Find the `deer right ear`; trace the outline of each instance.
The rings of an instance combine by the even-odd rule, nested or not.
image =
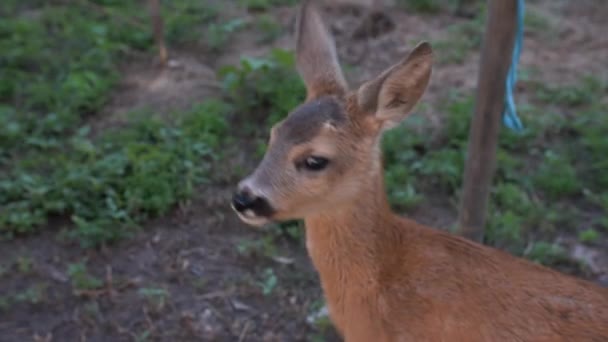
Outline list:
[[[394,126],[400,122],[412,110],[424,93],[429,82],[432,68],[433,51],[429,43],[423,42],[418,45],[405,59],[387,70],[374,80],[364,83],[357,92],[357,98],[359,106],[365,113],[372,114],[384,129]]]
[[[304,0],[296,21],[296,62],[299,73],[303,79],[307,89],[307,95],[308,99],[316,98],[320,96],[333,94],[338,95],[343,95],[347,89],[346,82],[342,73],[338,60],[334,42],[323,23],[320,15],[311,0]]]

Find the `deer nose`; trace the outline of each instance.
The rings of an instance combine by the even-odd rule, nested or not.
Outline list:
[[[239,212],[242,212],[248,209],[252,209],[258,199],[257,197],[253,196],[250,192],[241,190],[234,193],[232,200],[232,204],[235,210]]]
[[[232,206],[237,212],[245,214],[248,216],[252,216],[252,214],[256,216],[267,216],[271,215],[272,211],[271,207],[266,199],[255,195],[250,191],[246,188],[240,189],[234,193],[232,200]]]

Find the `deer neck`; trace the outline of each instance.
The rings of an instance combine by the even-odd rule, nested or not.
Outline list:
[[[375,277],[381,266],[385,261],[386,250],[395,244],[395,237],[399,235],[398,229],[394,223],[395,215],[391,212],[385,192],[381,166],[378,171],[373,173],[362,186],[360,194],[355,200],[309,217],[305,218],[307,248],[313,263],[320,275],[322,284],[329,298],[332,294],[327,292],[335,292],[336,296],[344,289],[339,286],[346,280],[349,284],[349,288],[358,281],[368,282]],[[329,284],[337,285],[329,289]]]

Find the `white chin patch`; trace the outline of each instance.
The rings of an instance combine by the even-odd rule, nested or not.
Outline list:
[[[243,212],[243,216],[244,216],[251,219],[255,219],[256,217],[256,215],[254,211],[250,209],[248,209]]]
[[[237,213],[240,219],[245,223],[252,226],[260,227],[270,222],[270,220],[266,218],[257,216],[250,210],[248,210],[243,213]]]

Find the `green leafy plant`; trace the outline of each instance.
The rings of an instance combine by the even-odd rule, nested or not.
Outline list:
[[[161,288],[146,287],[138,289],[138,294],[147,300],[151,308],[157,312],[160,312],[165,306],[167,300],[169,296],[169,292],[165,289]]]
[[[246,26],[247,22],[242,19],[238,18],[237,19],[233,19],[223,23],[215,23],[210,25],[207,31],[206,40],[207,38],[207,44],[211,50],[215,51],[219,51],[229,40],[233,34],[242,29]]]
[[[549,103],[575,107],[576,106],[582,106],[592,104],[598,94],[605,90],[606,87],[597,79],[593,77],[585,77],[579,84],[571,85],[563,85],[559,86],[540,84],[537,92],[537,96],[539,100]]]
[[[6,296],[0,296],[0,312],[5,312],[9,310],[11,306],[11,302],[9,298]]]
[[[581,148],[576,148],[580,145],[571,146],[571,154],[576,161],[582,165],[580,173],[583,178],[588,179],[589,186],[599,189],[608,189],[608,159],[604,157],[608,154],[608,140],[605,133],[608,128],[608,119],[605,114],[608,110],[608,104],[600,104],[583,111],[575,121],[573,126],[580,137],[580,142]],[[601,94],[596,94],[594,98],[601,98]]]
[[[552,31],[552,24],[550,20],[543,14],[535,8],[528,8],[525,13],[524,22],[524,28],[526,32],[541,33],[546,33]]]
[[[262,289],[262,293],[265,295],[270,295],[276,287],[278,283],[278,279],[272,268],[265,268],[262,275],[262,279],[259,283],[260,288]]]
[[[588,230],[581,231],[578,235],[578,237],[581,242],[590,243],[596,242],[599,238],[600,236],[598,232],[596,230],[592,229],[586,229]]]
[[[282,32],[282,28],[280,24],[276,20],[275,18],[267,14],[264,14],[257,18],[255,25],[257,29],[261,32],[261,37],[259,40],[260,43],[265,43],[270,42],[274,40],[280,36]]]
[[[526,234],[532,229],[537,227],[544,218],[543,209],[534,204],[525,190],[519,184],[508,182],[504,182],[497,185],[492,191],[490,209],[488,220],[486,237],[488,242],[496,246],[502,247],[507,249],[514,253],[521,254],[524,250],[524,243],[526,239]]]
[[[398,0],[397,3],[400,6],[404,7],[413,11],[424,13],[436,13],[442,10],[446,6],[448,1],[444,0]]]
[[[513,253],[519,254],[523,251],[522,238],[522,227],[524,224],[523,218],[515,213],[508,210],[495,212],[491,216],[486,229],[486,241],[495,246],[507,249]]]
[[[485,11],[481,10],[482,15],[480,15],[469,21],[458,23],[448,27],[447,37],[432,43],[437,51],[438,62],[443,64],[458,63],[462,63],[472,50],[478,49],[481,45],[485,20]]]
[[[200,32],[192,29],[201,25],[210,25],[216,20],[220,14],[220,8],[212,2],[191,0],[183,0],[181,1],[167,1],[162,3],[162,13],[165,24],[165,34],[169,42],[183,43],[195,41],[200,38]]]
[[[532,213],[535,209],[531,199],[525,191],[514,183],[499,183],[493,191],[493,202],[496,206],[509,209],[523,216],[526,216]]]
[[[219,74],[223,81],[224,88],[230,95],[236,111],[249,113],[248,121],[254,121],[258,119],[262,119],[267,128],[286,116],[293,109],[305,99],[305,87],[295,69],[295,59],[292,52],[279,49],[273,49],[267,58],[256,58],[246,57],[241,59],[240,66],[227,66],[220,69]]]
[[[551,151],[547,151],[545,154],[545,158],[538,171],[534,179],[535,184],[553,199],[576,194],[580,191],[580,184],[574,168],[569,160],[567,160],[565,156],[557,154]]]
[[[30,286],[26,288],[26,289],[15,294],[12,300],[17,303],[24,303],[37,304],[43,302],[46,296],[46,292],[49,284],[43,283],[39,283]]]
[[[68,265],[67,273],[74,288],[80,290],[91,290],[99,288],[103,286],[103,281],[92,275],[88,272],[87,267],[85,262],[72,263]]]
[[[567,254],[564,248],[556,244],[541,241],[534,243],[530,249],[525,253],[525,257],[535,262],[545,265],[550,266],[562,262],[567,262],[568,258]]]
[[[49,162],[45,159],[27,159],[28,164],[15,168],[16,177],[0,181],[0,189],[4,189],[0,202],[8,209],[6,213],[0,212],[0,222],[7,233],[26,232],[43,223],[47,214],[69,214],[76,228],[69,234],[87,246],[115,240],[132,233],[139,222],[149,217],[163,214],[176,203],[190,196],[196,185],[204,181],[210,166],[210,161],[217,157],[211,150],[219,146],[220,138],[227,127],[226,118],[228,107],[219,101],[208,101],[194,107],[172,126],[145,116],[136,117],[131,125],[115,132],[105,133],[95,142],[87,138],[86,130],[78,132],[70,141],[65,151],[59,152],[51,165],[51,171],[44,179],[39,173]]]
[[[250,256],[261,255],[270,258],[274,256],[278,253],[276,246],[274,242],[274,237],[271,235],[267,235],[262,238],[258,239],[246,239],[240,240],[237,244],[237,251],[243,255]]]
[[[315,300],[310,304],[308,309],[309,313],[307,317],[307,322],[313,326],[314,326],[316,330],[322,333],[326,332],[333,327],[329,316],[329,315],[326,303],[322,300]],[[315,338],[322,340],[322,335],[314,335]]]
[[[30,257],[26,256],[21,256],[17,258],[16,263],[18,271],[23,274],[26,274],[31,272],[33,265],[33,261]]]
[[[422,200],[422,196],[418,193],[415,186],[416,178],[416,174],[412,167],[416,163],[422,159],[416,151],[416,147],[425,145],[422,137],[408,129],[403,125],[385,133],[382,143],[384,153],[385,181],[390,203],[398,209],[408,209],[415,206]]]
[[[274,6],[287,5],[292,5],[298,2],[294,0],[239,0],[239,4],[244,7],[250,10],[255,11],[264,11]]]
[[[145,50],[154,46],[150,30],[133,28],[139,21],[148,21],[148,14],[138,3],[107,1],[97,4],[104,10],[92,10],[87,1],[73,4],[54,3],[50,4],[33,3],[28,7],[36,16],[23,15],[21,6],[9,6],[1,8],[4,20],[0,21],[0,103],[0,170],[0,234],[5,237],[32,232],[44,226],[49,216],[58,215],[70,218],[73,225],[68,235],[78,239],[84,247],[96,245],[130,235],[143,219],[165,213],[175,204],[191,195],[195,186],[205,181],[211,162],[219,155],[211,150],[218,146],[226,125],[227,106],[217,101],[210,101],[173,117],[181,118],[172,124],[141,115],[128,125],[113,132],[101,132],[93,139],[84,119],[99,110],[105,103],[119,76],[117,65],[126,51]],[[187,40],[185,32],[191,32],[192,23],[212,21],[218,11],[204,3],[189,0],[166,4],[165,25],[169,40]]]

